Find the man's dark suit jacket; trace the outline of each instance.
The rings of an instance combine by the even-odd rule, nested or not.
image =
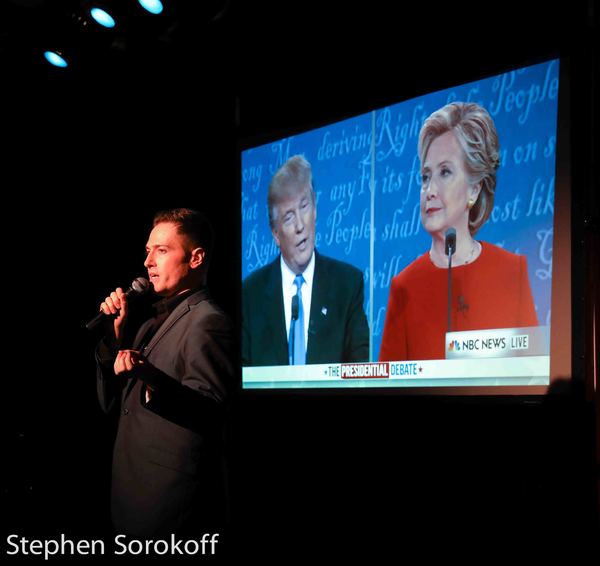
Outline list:
[[[315,250],[315,267],[312,292],[306,359],[307,364],[368,361],[369,353],[369,329],[363,307],[364,285],[362,273],[352,265],[318,254]],[[288,339],[286,333],[280,261],[280,255],[274,261],[248,276],[243,283],[242,310],[242,363],[246,366],[288,365]]]
[[[111,360],[97,355],[97,381],[100,404],[106,413],[115,408],[119,411],[118,430],[114,448],[112,472],[111,507],[113,522],[117,531],[133,536],[148,537],[175,532],[183,532],[216,519],[224,503],[221,439],[222,425],[222,404],[234,376],[234,344],[232,327],[228,318],[211,301],[206,290],[200,290],[192,294],[174,309],[149,342],[142,352],[156,369],[151,376],[125,378],[114,374]],[[154,319],[141,326],[132,348],[137,349]],[[149,404],[145,399],[146,384],[152,387],[153,393]]]

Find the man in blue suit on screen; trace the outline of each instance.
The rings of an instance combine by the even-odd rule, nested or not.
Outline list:
[[[319,254],[315,249],[316,202],[312,181],[311,165],[303,156],[297,155],[287,160],[272,178],[268,191],[268,211],[271,231],[281,253],[274,261],[248,276],[243,283],[242,304],[242,363],[246,366],[273,366],[368,361],[369,353],[369,330],[363,307],[364,283],[361,271],[348,264]]]

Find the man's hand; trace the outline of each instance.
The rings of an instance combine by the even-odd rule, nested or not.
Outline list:
[[[114,373],[117,375],[130,372],[136,369],[140,369],[150,365],[138,350],[120,350],[117,355],[114,365]]]
[[[136,371],[147,371],[154,367],[142,356],[142,355],[139,351],[133,350],[122,350],[118,352],[114,365],[114,372],[116,375],[121,374],[128,376],[129,372]],[[146,385],[145,397],[146,403],[150,402],[152,396],[153,390],[150,386]]]
[[[100,306],[100,310],[107,315],[117,315],[113,322],[115,338],[117,345],[121,344],[123,336],[124,326],[128,312],[127,297],[122,289],[123,288],[118,288],[110,294]]]

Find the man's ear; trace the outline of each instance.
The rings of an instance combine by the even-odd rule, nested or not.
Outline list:
[[[277,246],[280,247],[280,242],[277,229],[272,227],[271,229],[272,235],[275,241]]]
[[[205,256],[205,252],[203,248],[199,247],[191,250],[190,261],[190,267],[197,268],[201,266],[204,262]]]

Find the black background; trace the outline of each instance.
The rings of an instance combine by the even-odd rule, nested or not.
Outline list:
[[[112,538],[108,517],[110,459],[114,430],[99,409],[95,395],[93,338],[82,327],[107,292],[143,273],[143,250],[154,211],[183,205],[204,210],[216,224],[217,246],[209,282],[216,299],[239,325],[239,147],[340,119],[390,103],[552,56],[569,56],[572,69],[572,125],[573,185],[584,188],[575,195],[575,236],[585,231],[583,220],[594,220],[592,187],[593,81],[597,76],[592,51],[595,21],[590,2],[546,3],[507,2],[409,6],[377,1],[353,6],[311,1],[293,4],[232,2],[216,21],[210,17],[223,6],[216,2],[193,8],[181,1],[167,42],[132,32],[125,49],[116,50],[73,33],[74,45],[88,50],[76,68],[57,73],[31,58],[11,59],[16,46],[29,46],[51,20],[44,2],[29,8],[11,2],[2,8],[2,130],[4,273],[3,312],[7,337],[4,348],[2,510],[6,534],[53,538],[64,532],[74,538]],[[565,397],[527,402],[409,398],[391,395],[235,394],[230,409],[228,450],[231,493],[231,524],[224,537],[222,558],[235,564],[240,560],[357,559],[381,564],[387,558],[407,559],[415,549],[422,558],[434,555],[459,559],[472,555],[484,560],[500,552],[584,551],[598,534],[593,404],[577,391]],[[574,280],[575,315],[580,316],[586,271],[579,271]],[[56,2],[52,12],[60,23],[77,2]],[[575,342],[585,341],[585,326],[580,319]],[[574,376],[583,389],[584,374]]]

